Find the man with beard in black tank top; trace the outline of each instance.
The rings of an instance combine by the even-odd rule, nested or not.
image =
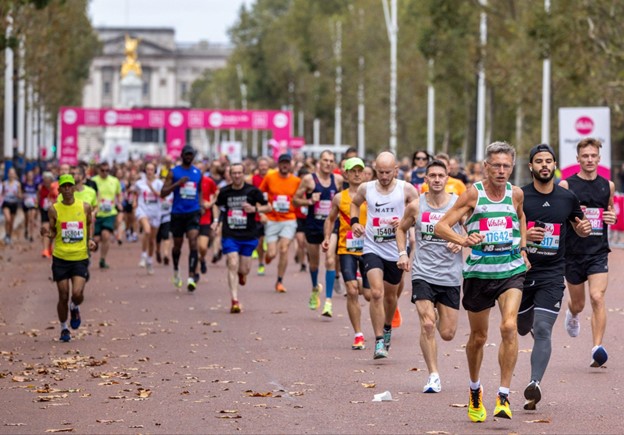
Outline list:
[[[604,300],[608,282],[608,256],[609,250],[607,225],[614,225],[617,221],[616,215],[613,209],[614,183],[598,175],[601,142],[593,138],[587,138],[580,141],[577,146],[577,160],[580,165],[580,173],[561,181],[560,185],[574,192],[578,198],[585,214],[591,224],[591,232],[589,237],[582,239],[572,231],[567,233],[566,268],[565,276],[568,284],[569,298],[565,324],[566,330],[571,337],[579,336],[580,324],[578,315],[585,307],[585,282],[588,281],[589,292],[592,308],[592,334],[593,342],[591,367],[600,367],[606,363],[608,355],[602,344],[604,333],[606,328],[607,314]]]

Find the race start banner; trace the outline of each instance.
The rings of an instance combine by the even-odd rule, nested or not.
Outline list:
[[[577,154],[576,147],[581,140],[589,137],[597,139],[603,144],[600,151],[601,159],[598,169],[598,174],[607,179],[611,180],[611,146],[610,123],[610,109],[606,107],[580,107],[576,108],[559,108],[559,152],[558,165],[564,179],[579,172],[580,168],[576,158]]]

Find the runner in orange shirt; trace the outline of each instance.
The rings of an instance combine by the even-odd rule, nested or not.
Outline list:
[[[278,275],[275,290],[280,293],[287,292],[282,282],[287,266],[288,260],[287,256],[290,245],[295,236],[297,225],[293,202],[293,197],[300,183],[300,178],[295,176],[291,173],[292,165],[292,157],[287,154],[281,154],[278,160],[278,171],[270,172],[264,178],[260,186],[260,190],[266,193],[268,202],[272,205],[272,211],[266,214],[267,220],[265,227],[265,237],[268,247],[266,255],[266,265],[276,257],[279,250]]]

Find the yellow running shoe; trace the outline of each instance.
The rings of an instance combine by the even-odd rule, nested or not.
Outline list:
[[[499,393],[497,396],[496,405],[494,412],[495,416],[500,418],[511,419],[512,417],[512,413],[510,408],[510,404],[507,395]]]
[[[482,401],[483,389],[481,385],[478,390],[474,390],[470,389],[469,403],[468,410],[468,416],[472,422],[482,422],[486,420],[487,413]]]
[[[332,307],[332,301],[329,299],[327,299],[324,306],[322,313],[322,316],[329,317],[331,318],[333,314]]]
[[[312,310],[316,310],[320,305],[320,292],[322,288],[320,284],[315,287],[312,290],[309,301],[309,308]]]

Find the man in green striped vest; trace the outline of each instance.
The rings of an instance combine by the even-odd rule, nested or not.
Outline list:
[[[501,315],[501,344],[498,357],[500,366],[501,376],[494,413],[495,417],[511,419],[512,415],[508,398],[510,385],[518,354],[517,316],[522,294],[525,273],[530,264],[527,258],[526,237],[526,222],[523,210],[524,195],[522,190],[508,182],[515,164],[515,148],[504,142],[494,142],[486,147],[485,171],[486,179],[476,183],[460,196],[455,204],[435,226],[435,235],[457,244],[472,248],[463,269],[463,294],[462,305],[467,312],[471,330],[466,349],[470,378],[470,396],[468,415],[473,422],[483,422],[486,418],[486,411],[482,401],[482,391],[479,374],[488,332],[490,309],[498,302]],[[465,216],[466,237],[458,234],[451,228]]]

